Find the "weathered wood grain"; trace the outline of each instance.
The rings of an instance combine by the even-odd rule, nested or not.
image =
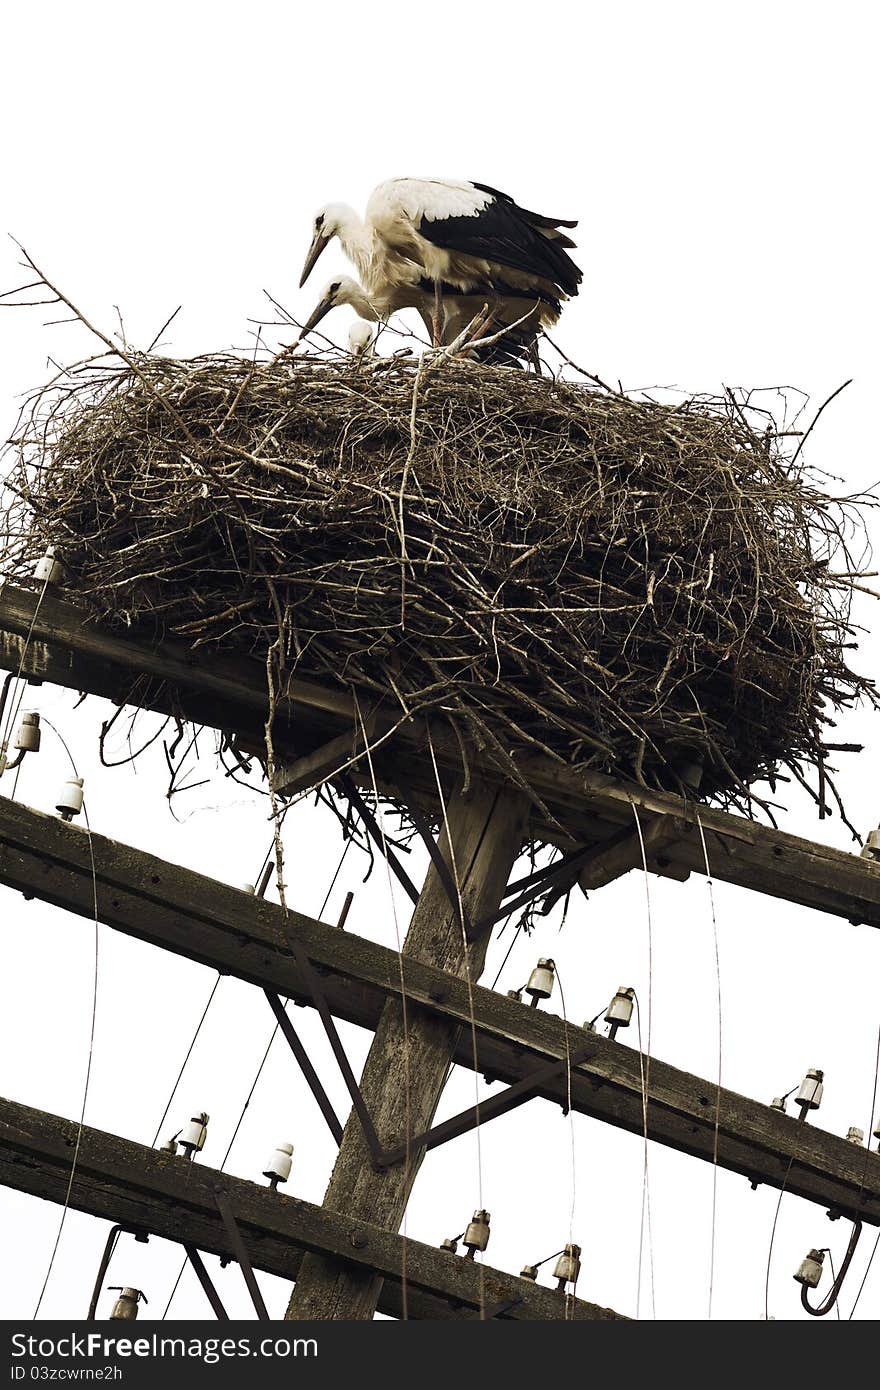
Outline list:
[[[305,984],[290,951],[289,934],[293,931],[320,972],[324,993],[335,1016],[375,1030],[388,997],[401,998],[401,968],[398,953],[292,911],[286,920],[279,906],[93,833],[99,919],[129,935],[306,1003]],[[723,1088],[719,1108],[718,1164],[750,1178],[785,1190],[880,1225],[880,1156]],[[84,831],[0,797],[0,882],[90,919],[94,910],[88,839]],[[478,1046],[477,1069],[512,1084],[536,1064],[567,1056],[564,1020],[544,1010],[535,1010],[479,985],[472,989]],[[643,1121],[639,1055],[633,1048],[568,1026],[569,1047],[592,1046],[592,1056],[573,1071],[570,1096],[573,1109],[640,1134]],[[650,1066],[648,1132],[651,1138],[711,1163],[714,1149],[715,1085],[655,1059]],[[402,964],[406,997],[411,1003],[463,1028],[455,1053],[456,1063],[473,1068],[469,991],[463,980],[409,957]],[[541,1088],[540,1095],[564,1105],[568,1088],[564,1077]],[[24,909],[3,924],[10,930],[20,926]]]
[[[396,1315],[401,1305],[401,1272],[404,1266],[404,1239],[348,1213],[342,1215],[278,1192],[86,1126],[82,1134],[70,1199],[72,1208],[115,1222],[120,1221],[170,1240],[188,1242],[209,1253],[229,1256],[229,1240],[215,1203],[218,1191],[230,1202],[254,1268],[295,1279],[305,1252],[329,1253],[352,1270],[379,1271],[391,1290],[382,1308]],[[405,1262],[412,1317],[471,1315],[485,1302],[520,1299],[504,1316],[513,1319],[619,1319],[619,1314],[578,1299],[572,1299],[490,1267],[480,1266],[408,1239]],[[0,1098],[0,1183],[59,1204],[65,1200],[77,1132],[77,1123]]]

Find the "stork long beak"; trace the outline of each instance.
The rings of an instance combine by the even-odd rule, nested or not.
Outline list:
[[[304,325],[301,331],[299,341],[302,341],[323,319],[330,310],[334,307],[331,295],[325,295],[315,308]]]
[[[319,227],[314,235],[305,261],[299,285],[302,288],[322,253],[332,238],[326,234]]]

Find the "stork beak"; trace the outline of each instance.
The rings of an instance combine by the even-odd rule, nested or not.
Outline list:
[[[314,235],[305,261],[299,285],[302,289],[320,256],[332,238],[326,234],[319,227]]]
[[[301,331],[299,340],[302,341],[323,319],[326,315],[333,307],[333,301],[330,295],[326,295],[315,308],[304,325]]]

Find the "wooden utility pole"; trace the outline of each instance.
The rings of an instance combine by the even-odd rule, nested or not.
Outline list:
[[[653,1058],[647,1070],[634,1047],[581,1029],[547,1009],[531,1009],[482,984],[473,986],[410,955],[405,958],[405,993],[409,1008],[442,1017],[457,1034],[455,1064],[474,1071],[470,1018],[474,1017],[478,1038],[478,1069],[512,1086],[555,1058],[562,1063],[557,1074],[535,1087],[535,1095],[625,1129],[705,1161],[872,1225],[880,1224],[880,1153],[870,1153],[817,1125],[802,1124],[789,1115]],[[324,999],[333,1016],[374,1032],[389,998],[402,998],[398,952],[289,909],[286,918],[281,906],[92,832],[89,836],[53,817],[0,797],[0,883],[30,898],[38,898],[93,922],[96,896],[100,922],[138,940],[313,1007],[309,981],[296,957],[277,948],[287,931],[319,972]],[[567,1058],[588,1043],[591,1056],[568,1070]]]
[[[280,795],[321,781],[351,758],[349,794],[375,840],[382,838],[357,789],[369,786],[408,804],[423,833],[426,814],[446,823],[421,895],[390,857],[416,907],[402,955],[92,833],[88,836],[0,797],[0,882],[163,948],[235,976],[270,994],[318,1008],[333,1041],[333,1016],[375,1030],[357,1101],[377,1132],[366,1139],[360,1118],[350,1117],[322,1209],[215,1174],[196,1179],[191,1164],[85,1129],[72,1175],[70,1123],[0,1101],[0,1183],[230,1257],[228,1212],[216,1200],[233,1201],[241,1226],[232,1257],[297,1281],[287,1316],[306,1319],[371,1319],[377,1308],[396,1317],[615,1317],[613,1313],[558,1295],[397,1235],[425,1149],[394,1159],[430,1127],[452,1062],[508,1084],[478,1109],[483,1121],[537,1095],[811,1201],[853,1221],[880,1222],[880,1155],[653,1059],[649,1071],[633,1049],[479,986],[490,929],[473,929],[495,917],[525,832],[528,800],[474,753],[474,783],[442,801],[435,769],[448,786],[461,771],[460,748],[441,728],[430,730],[436,765],[425,758],[421,732],[410,724],[379,738],[367,768],[352,703],[346,694],[296,680],[282,693],[276,715]],[[880,928],[880,864],[709,807],[529,754],[517,759],[519,775],[544,803],[531,809],[529,839],[559,845],[564,858],[534,891],[559,896],[577,880],[591,893],[634,867],[680,880],[694,872]],[[70,603],[0,584],[0,669],[218,727],[241,753],[260,753],[266,705],[264,673],[256,662],[197,659],[178,642],[151,644],[86,621]],[[439,1126],[432,1145],[468,1131],[475,1118],[470,1111]],[[511,888],[504,911],[531,898],[535,874]],[[338,1137],[341,1127],[331,1107],[328,1122]],[[320,1077],[311,1086],[323,1110]]]
[[[430,1128],[455,1052],[460,1028],[417,1007],[390,1000],[384,1007],[359,1083],[382,1146],[388,1148]],[[496,910],[524,837],[528,804],[522,793],[497,790],[477,781],[467,793],[459,789],[450,800],[439,850],[459,885],[466,920],[474,922]],[[423,1153],[412,1153],[408,1162],[376,1172],[357,1115],[350,1115],[324,1201],[325,1208],[358,1217],[395,1232],[400,1225]],[[482,972],[490,932],[488,928],[465,948],[462,923],[436,868],[431,864],[403,947],[403,970],[409,957],[475,982]],[[305,1256],[286,1316],[296,1319],[372,1319],[377,1308],[382,1279],[320,1255]]]

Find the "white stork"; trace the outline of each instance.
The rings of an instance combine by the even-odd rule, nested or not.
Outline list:
[[[420,311],[430,327],[429,297],[416,286],[383,287],[371,296],[363,286],[347,275],[339,275],[325,285],[318,303],[304,324],[300,334],[300,342],[316,327],[330,310],[343,305],[348,305],[353,308],[360,319],[372,324],[387,320],[393,312],[406,308],[414,308]]]
[[[521,344],[533,339],[538,329],[556,323],[564,300],[577,293],[582,274],[566,251],[575,245],[561,229],[574,227],[576,223],[538,214],[518,206],[511,197],[488,186],[469,182],[403,178],[381,183],[369,197],[365,220],[345,204],[329,204],[318,212],[300,283],[304,283],[322,252],[335,236],[360,273],[363,291],[373,304],[388,303],[392,309],[406,306],[391,302],[400,297],[425,315],[428,301],[433,305],[430,320],[434,341],[450,341],[488,300],[497,323],[504,326],[529,316],[529,325],[516,335]]]
[[[358,318],[349,328],[347,337],[349,354],[357,360],[366,360],[373,356],[374,351],[375,331],[370,322]]]

